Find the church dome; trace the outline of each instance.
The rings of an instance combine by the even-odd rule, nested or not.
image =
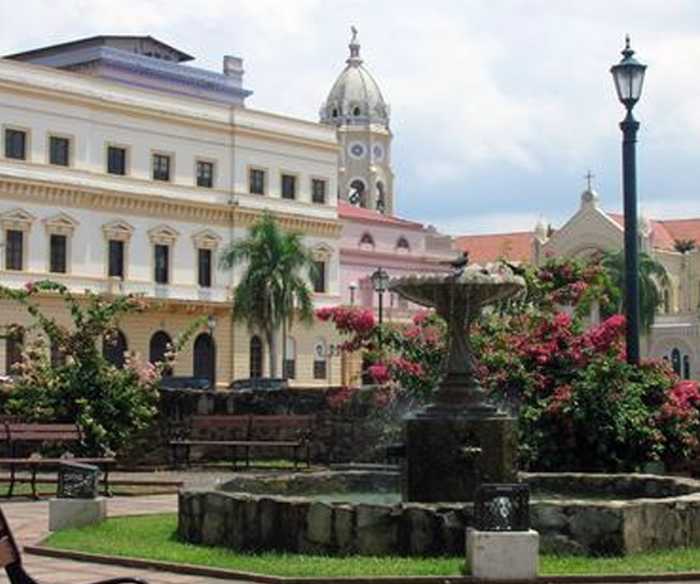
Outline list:
[[[357,125],[380,124],[388,128],[389,122],[389,106],[385,102],[378,84],[363,64],[360,54],[360,46],[356,41],[357,31],[353,26],[353,35],[349,45],[350,55],[346,62],[346,66],[334,84],[320,112],[321,122],[329,124],[342,125]]]

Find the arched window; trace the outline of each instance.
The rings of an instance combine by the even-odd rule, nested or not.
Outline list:
[[[386,210],[386,200],[385,195],[384,186],[382,181],[378,181],[376,184],[377,193],[377,197],[376,208],[380,213],[384,213]]]
[[[350,187],[349,202],[354,205],[358,205],[361,207],[366,208],[367,205],[366,200],[366,187],[363,181],[356,179],[351,182]]]
[[[353,116],[358,117],[361,115],[361,110],[359,106],[355,106],[353,110]]]
[[[319,338],[314,344],[314,349],[313,376],[315,380],[327,379],[327,348],[325,340]]]
[[[158,331],[152,335],[149,344],[149,361],[154,364],[166,362],[166,354],[172,347],[172,341],[170,336],[164,331]],[[172,376],[172,369],[169,367],[163,371],[163,376]]]
[[[103,339],[103,356],[108,362],[118,368],[123,368],[125,363],[125,355],[128,350],[128,345],[126,337],[122,331],[117,329],[113,334]]]
[[[665,314],[670,314],[671,310],[670,295],[670,293],[668,289],[664,289],[663,292],[663,302],[664,310]]]
[[[338,116],[338,109],[336,108],[335,107],[332,111],[332,116],[333,118],[337,118]]]
[[[680,376],[681,374],[681,356],[679,348],[674,348],[671,352],[671,361],[672,367],[675,373]]]
[[[690,379],[691,376],[690,371],[690,360],[688,355],[684,355],[683,358],[683,378],[686,379]]]
[[[22,357],[22,350],[24,343],[24,333],[20,330],[15,330],[7,336],[5,340],[5,373],[8,375],[13,375],[15,366],[21,363]]]
[[[360,240],[360,248],[365,249],[374,249],[375,243],[373,238],[370,233],[365,232],[362,236]]]
[[[296,379],[296,343],[295,339],[291,337],[287,337],[286,346],[286,351],[284,361],[284,379]]]
[[[211,388],[215,388],[216,376],[216,350],[213,338],[209,333],[201,333],[195,340],[194,344],[193,359],[193,376],[199,378],[203,378],[208,380]]]
[[[256,335],[251,338],[250,343],[250,378],[261,378],[263,375],[263,347],[262,342],[259,336]]]
[[[408,253],[410,250],[410,245],[408,241],[405,237],[401,236],[397,241],[396,246],[396,250],[403,253]]]

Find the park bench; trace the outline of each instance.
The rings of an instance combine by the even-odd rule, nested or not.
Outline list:
[[[190,465],[192,447],[222,447],[228,449],[232,463],[236,469],[239,450],[244,450],[246,467],[250,466],[250,449],[279,449],[291,453],[294,467],[298,467],[300,450],[304,449],[306,465],[310,467],[310,450],[314,416],[282,415],[213,415],[211,416],[193,416],[190,437],[170,441],[173,465],[177,466],[180,460],[178,454],[184,450],[185,464]],[[201,439],[197,437],[204,434],[211,437],[207,439]]]
[[[9,481],[10,485],[6,494],[8,498],[13,497],[15,485],[19,483],[30,483],[32,496],[38,500],[37,484],[38,480],[38,471],[58,469],[61,462],[68,460],[81,463],[98,465],[103,470],[103,491],[106,496],[110,496],[109,477],[110,468],[115,462],[114,457],[98,457],[76,458],[66,452],[61,456],[44,457],[35,452],[28,456],[21,455],[30,448],[39,449],[49,446],[58,447],[73,443],[80,443],[82,438],[79,427],[74,424],[60,424],[22,423],[6,422],[0,426],[0,435],[5,443],[7,456],[0,458],[0,467],[9,467],[10,473]],[[18,477],[17,470],[26,469],[31,473],[29,477]]]
[[[39,584],[24,570],[19,546],[17,544],[3,511],[0,508],[0,568],[4,568],[10,584]],[[130,577],[117,577],[92,583],[95,584],[147,584],[146,580]]]

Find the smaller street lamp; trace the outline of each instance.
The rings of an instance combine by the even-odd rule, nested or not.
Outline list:
[[[374,291],[378,293],[378,319],[380,326],[383,322],[383,296],[388,287],[389,280],[389,276],[386,271],[379,267],[370,277]]]
[[[214,315],[210,314],[207,319],[207,328],[210,335],[213,336],[214,332],[216,328],[216,319]]]
[[[355,304],[355,295],[357,288],[357,283],[353,281],[349,284],[350,298],[350,304],[351,306]]]

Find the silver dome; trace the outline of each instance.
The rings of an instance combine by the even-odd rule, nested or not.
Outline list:
[[[346,62],[346,66],[334,84],[320,112],[321,122],[336,125],[357,125],[380,124],[388,128],[389,122],[389,108],[384,99],[377,83],[370,73],[362,64],[363,62],[359,55],[360,47],[356,40],[356,31],[353,27],[353,36],[349,45],[350,55]]]

